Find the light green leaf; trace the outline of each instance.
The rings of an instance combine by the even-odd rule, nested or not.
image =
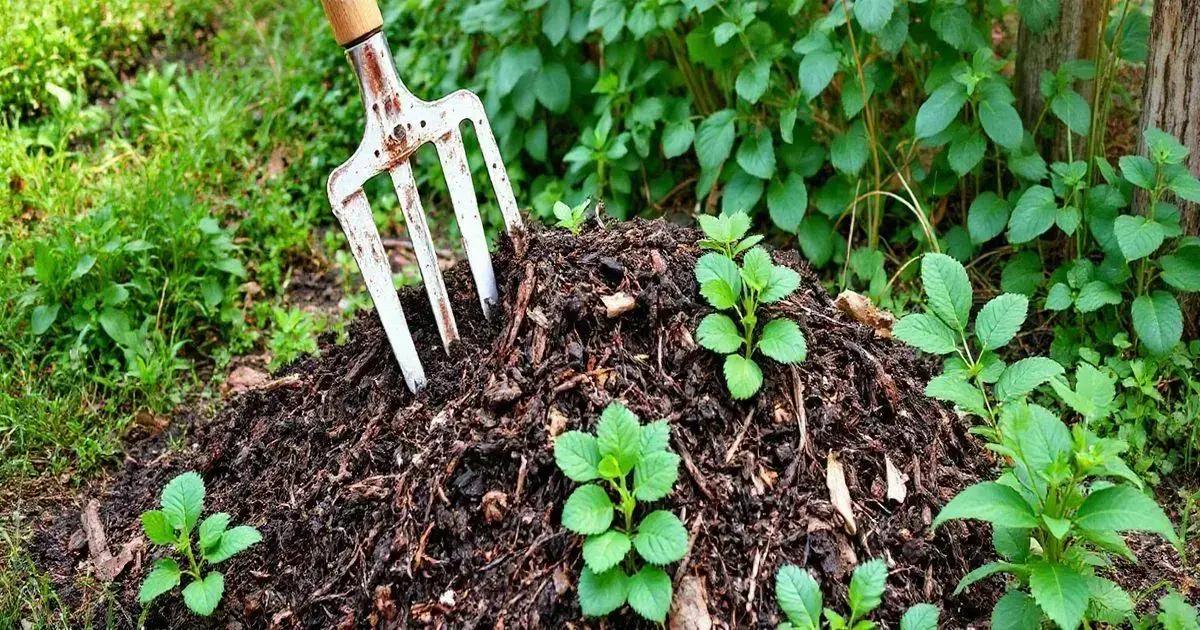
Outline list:
[[[205,576],[203,580],[194,581],[184,588],[182,593],[186,606],[194,613],[203,617],[211,615],[218,605],[224,592],[224,582],[222,573],[213,570]]]
[[[1040,628],[1043,616],[1035,601],[1023,592],[1019,590],[1014,589],[1007,592],[997,603],[993,609],[991,620],[991,630],[1029,630],[1033,628]]]
[[[990,562],[976,568],[965,575],[957,584],[953,594],[957,596],[972,585],[988,577],[1001,573],[1011,573],[1015,574],[1023,572],[1023,566],[1007,562]]]
[[[664,157],[670,159],[683,155],[691,147],[696,134],[694,122],[686,120],[672,122],[666,125],[663,131],[662,148]]]
[[[820,94],[831,81],[838,68],[839,57],[836,52],[829,50],[818,50],[805,55],[799,66],[799,77],[801,90],[806,100],[810,101]]]
[[[870,33],[876,33],[882,30],[888,23],[892,16],[894,9],[894,0],[856,0],[853,6],[853,10],[855,18],[863,29]]]
[[[230,515],[224,512],[213,514],[206,518],[201,523],[198,531],[199,543],[202,550],[211,548],[221,540],[222,536],[226,531],[231,519]]]
[[[987,145],[983,135],[974,129],[963,126],[951,141],[947,155],[948,162],[956,174],[962,176],[970,172],[983,159]]]
[[[726,354],[734,352],[741,348],[744,341],[741,331],[732,319],[725,315],[717,313],[706,315],[697,329],[697,340],[700,345],[715,352]]]
[[[696,132],[695,139],[695,150],[700,165],[703,170],[711,170],[722,164],[730,156],[735,136],[735,111],[728,109],[715,112],[708,116],[700,125]]]
[[[1163,630],[1200,630],[1200,613],[1176,592],[1173,591],[1159,599],[1160,612],[1157,617],[1158,621],[1163,625]]]
[[[571,89],[570,77],[564,64],[560,62],[556,62],[545,65],[535,76],[534,87],[536,99],[551,112],[560,114],[566,111],[570,103]]]
[[[955,352],[957,347],[957,339],[954,331],[936,317],[928,314],[916,313],[905,316],[894,325],[892,331],[894,337],[925,352],[933,354],[950,354]]]
[[[153,543],[159,545],[173,544],[176,540],[176,533],[173,527],[169,522],[165,514],[159,510],[151,510],[141,514],[141,520],[143,527],[148,539]]]
[[[732,397],[739,400],[751,397],[761,388],[763,378],[761,370],[755,362],[739,354],[731,354],[726,357],[723,368],[723,372]]]
[[[638,525],[633,540],[634,547],[647,562],[658,565],[664,565],[681,559],[687,551],[688,541],[688,534],[681,521],[669,511],[657,510],[645,516]]]
[[[790,295],[800,286],[800,275],[791,269],[778,265],[774,265],[771,270],[767,284],[759,295],[760,304],[770,304],[783,299]]]
[[[247,548],[261,541],[262,537],[258,530],[251,526],[243,525],[229,529],[222,534],[216,544],[203,552],[203,556],[209,563],[220,563]]]
[[[664,622],[673,596],[673,591],[670,577],[660,568],[650,565],[646,565],[629,579],[628,598],[628,603],[638,614],[647,619],[660,623]]]
[[[569,431],[558,436],[554,443],[554,455],[556,464],[569,479],[581,483],[597,479],[599,475],[597,468],[601,459],[595,436],[579,431]]]
[[[808,196],[803,177],[795,173],[789,173],[783,181],[775,180],[769,185],[767,193],[767,204],[771,219],[778,228],[790,233],[795,233],[806,211],[808,203]]]
[[[792,364],[801,362],[806,358],[807,350],[806,340],[798,325],[792,320],[780,318],[769,321],[763,328],[758,343],[758,348],[764,355],[781,363]]]
[[[754,134],[746,136],[742,141],[738,149],[736,157],[737,164],[747,173],[762,180],[769,180],[774,176],[776,165],[775,154],[771,132],[764,127]]]
[[[784,565],[778,572],[776,578],[776,596],[778,603],[796,630],[819,630],[822,605],[822,593],[815,579],[806,570],[794,565]]]
[[[1171,286],[1181,291],[1200,291],[1200,247],[1193,246],[1180,249],[1174,254],[1161,257],[1158,261],[1162,269],[1162,279]]]
[[[1182,338],[1183,325],[1182,312],[1174,296],[1167,292],[1159,290],[1149,295],[1141,295],[1134,300],[1131,311],[1134,329],[1143,345],[1153,354],[1160,355],[1168,353]]]
[[[948,519],[972,519],[986,521],[998,526],[1014,528],[1032,528],[1037,526],[1038,522],[1032,509],[1022,496],[1011,488],[995,482],[981,482],[965,489],[958,494],[938,513],[931,526],[935,528]]]
[[[862,618],[880,605],[885,587],[888,572],[886,564],[881,559],[875,559],[859,565],[853,572],[849,588],[848,601],[856,618]]]
[[[601,456],[610,455],[618,460],[622,474],[628,473],[633,467],[640,455],[641,438],[639,420],[635,414],[619,402],[614,401],[604,409],[597,427],[597,445]]]
[[[835,137],[830,146],[830,163],[837,171],[850,175],[857,175],[865,165],[869,156],[869,145],[864,123],[860,120],[854,122],[845,132]]]
[[[1051,286],[1044,303],[1044,307],[1049,310],[1056,311],[1061,311],[1067,309],[1073,303],[1073,299],[1070,289],[1066,284],[1059,282]]]
[[[900,623],[900,630],[938,630],[940,611],[938,607],[928,603],[918,603],[909,608],[902,617]]]
[[[47,331],[57,318],[61,307],[58,303],[51,305],[38,305],[32,310],[31,319],[31,332],[35,335],[41,335]]]
[[[601,574],[620,563],[625,557],[631,547],[631,542],[627,535],[623,532],[613,529],[597,535],[589,536],[585,541],[582,548],[583,557],[587,567],[594,573]]]
[[[153,570],[149,573],[140,586],[138,597],[138,602],[143,605],[148,604],[156,598],[179,585],[181,576],[181,571],[176,560],[169,558],[164,558],[156,561]]]
[[[1008,366],[1001,375],[995,386],[995,394],[1001,401],[1008,402],[1015,400],[1028,394],[1038,387],[1052,378],[1064,373],[1062,366],[1051,359],[1044,357],[1029,357],[1020,360]]]
[[[945,130],[957,117],[967,100],[966,88],[956,81],[947,81],[941,87],[937,88],[921,106],[918,111],[915,124],[916,138],[922,139],[931,137]]]
[[[1092,530],[1131,531],[1144,531],[1158,534],[1173,543],[1178,542],[1178,537],[1171,522],[1157,503],[1141,491],[1130,486],[1120,485],[1105,488],[1091,492],[1076,511],[1075,522],[1079,527]]]
[[[966,412],[974,414],[982,417],[987,415],[985,400],[979,389],[967,381],[960,374],[942,374],[930,380],[923,393],[928,397],[950,402]]]
[[[995,193],[988,191],[979,195],[972,203],[968,211],[968,231],[974,244],[982,244],[997,236],[1003,231],[1009,220],[1010,209],[1007,202]]]
[[[1141,215],[1119,215],[1113,223],[1113,233],[1120,249],[1126,260],[1131,262],[1150,255],[1161,246],[1165,237],[1162,225]]]
[[[669,446],[670,429],[666,420],[659,420],[644,425],[641,430],[641,452],[643,457],[652,453],[659,451],[666,451]]]
[[[1009,220],[1008,238],[1011,243],[1018,244],[1027,242],[1046,232],[1053,226],[1057,215],[1057,203],[1053,190],[1044,186],[1036,185],[1027,189],[1018,200]]]
[[[1013,106],[1001,99],[993,98],[982,102],[979,107],[979,113],[980,121],[985,132],[996,144],[1009,149],[1018,149],[1023,139],[1023,126],[1019,114]]]
[[[550,0],[542,16],[542,32],[552,45],[558,45],[566,35],[570,21],[571,13],[571,0]]]
[[[1075,300],[1076,309],[1083,314],[1093,312],[1107,305],[1116,305],[1122,302],[1121,292],[1102,280],[1093,280],[1083,286]]]
[[[1012,340],[1026,319],[1029,299],[1019,294],[1005,293],[994,298],[982,307],[976,317],[974,333],[985,349],[993,350],[1002,347]]]
[[[702,287],[713,281],[718,280],[725,282],[731,289],[732,293],[740,295],[742,290],[742,283],[739,268],[731,259],[720,253],[710,252],[702,256],[697,262],[695,273],[697,281]]]
[[[1055,96],[1050,103],[1050,111],[1072,131],[1080,135],[1085,135],[1089,132],[1090,120],[1090,107],[1086,100],[1076,91],[1069,89]]]
[[[953,329],[960,331],[965,331],[969,318],[972,301],[972,290],[966,271],[959,262],[944,254],[929,253],[922,256],[921,271],[924,290],[928,298],[928,307],[936,316]]]
[[[757,102],[766,90],[769,84],[771,62],[768,58],[744,66],[737,76],[735,87],[738,96],[747,102],[752,104]]]
[[[607,530],[611,524],[614,516],[614,506],[606,491],[598,485],[590,484],[577,488],[569,497],[563,507],[562,522],[563,526],[576,533],[584,535],[598,534]]]
[[[578,589],[580,605],[584,615],[593,617],[604,616],[616,610],[626,602],[629,585],[629,578],[620,567],[615,567],[602,574],[598,575],[585,566],[581,574]]]
[[[770,255],[760,247],[755,247],[746,252],[742,261],[741,277],[745,284],[755,290],[763,290],[770,281],[773,264]]]
[[[1045,614],[1065,630],[1073,630],[1078,627],[1087,608],[1089,597],[1087,582],[1082,575],[1065,565],[1038,560],[1030,563],[1031,571],[1029,579],[1030,590],[1034,600]]]
[[[652,501],[660,499],[668,495],[671,491],[678,477],[678,470],[680,459],[678,455],[664,450],[644,454],[634,470],[634,493],[637,499],[645,501]]]
[[[189,532],[198,520],[203,509],[205,492],[204,483],[198,473],[189,471],[179,475],[170,481],[163,490],[161,500],[163,512],[169,522],[174,528]]]
[[[1121,171],[1126,180],[1138,187],[1147,190],[1151,190],[1155,187],[1156,173],[1156,168],[1147,158],[1140,156],[1125,156],[1118,159]]]

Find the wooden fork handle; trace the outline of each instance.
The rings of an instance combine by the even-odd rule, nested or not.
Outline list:
[[[347,47],[357,43],[370,34],[382,27],[382,16],[376,0],[321,0],[327,18],[333,30],[334,36],[339,45]]]

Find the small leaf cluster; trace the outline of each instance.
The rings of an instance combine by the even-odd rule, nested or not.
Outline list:
[[[556,219],[555,226],[564,228],[568,230],[574,235],[578,236],[582,231],[582,227],[586,217],[586,212],[591,202],[590,198],[574,206],[570,206],[560,200],[555,202],[552,210],[553,214]]]
[[[161,509],[144,512],[141,517],[144,532],[152,544],[167,547],[186,560],[186,566],[170,556],[158,559],[140,587],[138,598],[141,604],[146,605],[180,585],[183,575],[191,580],[181,591],[186,606],[197,615],[208,616],[217,608],[224,593],[224,574],[215,570],[205,571],[206,565],[221,563],[262,540],[259,530],[247,525],[229,527],[231,516],[225,513],[215,513],[199,521],[204,506],[205,488],[202,478],[196,472],[186,472],[172,479],[164,488],[161,498]]]
[[[788,619],[779,625],[777,630],[872,630],[879,626],[867,617],[882,603],[888,570],[883,560],[875,559],[859,565],[852,574],[848,595],[849,613],[843,614],[822,605],[823,596],[818,584],[808,571],[794,565],[784,565],[776,574],[776,600]],[[900,630],[937,630],[940,613],[938,607],[921,602],[909,608],[901,618]]]
[[[761,387],[763,379],[761,369],[753,356],[757,352],[784,364],[799,363],[807,357],[807,344],[803,332],[794,321],[784,318],[770,319],[759,329],[760,307],[783,300],[799,287],[799,276],[795,271],[773,263],[769,254],[756,244],[763,238],[759,235],[747,236],[751,220],[744,212],[719,216],[701,215],[700,223],[706,238],[699,242],[701,248],[711,250],[698,259],[695,272],[701,293],[712,306],[720,311],[732,311],[737,319],[720,312],[707,315],[698,326],[697,339],[701,346],[726,356],[723,371],[731,395],[736,399],[745,399],[754,395]]]
[[[583,485],[575,489],[564,505],[561,524],[571,531],[586,537],[583,544],[584,567],[578,585],[579,603],[586,616],[605,616],[627,603],[643,618],[663,623],[674,595],[671,578],[661,567],[681,559],[688,549],[688,534],[679,518],[667,510],[653,510],[634,522],[639,503],[662,499],[671,492],[678,477],[680,457],[669,450],[669,425],[663,420],[641,425],[638,416],[619,402],[610,403],[603,411],[594,435],[579,431],[569,431],[556,438],[554,452],[556,464],[568,478]]]

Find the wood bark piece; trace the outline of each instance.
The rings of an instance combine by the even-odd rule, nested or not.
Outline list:
[[[830,452],[827,457],[827,468],[826,481],[830,496],[830,500],[834,508],[843,518],[846,531],[853,536],[857,531],[857,526],[853,511],[852,500],[846,483],[844,468],[834,453]]]

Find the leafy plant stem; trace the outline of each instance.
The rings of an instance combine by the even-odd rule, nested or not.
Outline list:
[[[856,74],[863,100],[863,111],[867,130],[868,144],[870,150],[874,175],[873,188],[878,189],[882,188],[882,171],[879,158],[879,151],[876,132],[876,122],[870,96],[866,86],[862,60],[856,41],[852,24],[848,21],[846,25],[849,42],[856,67]],[[873,249],[878,246],[879,231],[882,221],[882,204],[880,200],[873,199],[870,207],[867,230],[868,236],[868,246]],[[848,0],[841,0],[845,13],[850,16],[850,9]]]

